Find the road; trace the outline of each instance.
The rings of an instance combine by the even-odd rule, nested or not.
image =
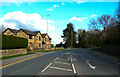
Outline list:
[[[109,58],[107,61],[106,58],[104,55],[98,54],[94,52],[92,52],[87,48],[80,48],[78,49],[73,49],[57,51],[52,53],[47,54],[37,57],[31,59],[18,63],[15,64],[4,68],[2,70],[3,77],[6,77],[14,75],[16,77],[15,75],[21,75],[21,77],[27,77],[27,75],[29,75],[28,77],[36,75],[38,77],[42,77],[48,75],[54,75],[71,76],[75,77],[81,75],[85,76],[86,75],[92,75],[92,77],[93,77],[93,74],[96,77],[98,75],[108,75],[108,77],[119,77],[116,75],[120,74],[118,72],[118,61],[112,58]],[[41,75],[43,76],[40,76]]]

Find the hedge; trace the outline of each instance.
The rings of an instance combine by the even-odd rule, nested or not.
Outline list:
[[[23,48],[27,48],[28,44],[28,40],[25,38],[17,37],[10,35],[2,35],[2,49],[10,49]]]

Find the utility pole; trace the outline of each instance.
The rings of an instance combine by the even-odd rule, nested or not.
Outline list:
[[[73,40],[73,33],[71,29],[71,49],[73,44],[72,42]]]
[[[48,34],[48,16],[50,15],[47,15],[47,36]],[[48,49],[48,37],[47,39],[47,51]]]

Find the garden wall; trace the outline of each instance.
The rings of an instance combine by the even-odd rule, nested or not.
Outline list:
[[[10,56],[23,54],[27,54],[27,52],[26,48],[21,48],[23,49],[8,49],[0,50],[0,53],[2,53],[2,55],[0,55],[0,57],[5,57]]]

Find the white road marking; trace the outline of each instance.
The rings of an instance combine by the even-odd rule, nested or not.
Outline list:
[[[53,63],[50,63],[46,68],[41,71],[43,72]]]
[[[76,73],[75,67],[74,64],[72,64],[73,72]]]
[[[66,59],[58,59],[61,60],[68,60]]]
[[[90,60],[85,60],[88,62]]]
[[[73,62],[72,58],[71,57],[71,62]]]
[[[66,53],[64,54],[70,54],[70,52]]]
[[[70,69],[68,69],[56,67],[51,66],[48,68],[53,68],[54,69],[67,71],[73,71]]]
[[[55,61],[60,58],[58,57],[53,61]]]
[[[90,63],[86,62],[90,67],[90,68],[95,69],[96,67],[91,65]]]
[[[58,62],[54,62],[60,64],[70,65],[72,64],[66,63]]]

